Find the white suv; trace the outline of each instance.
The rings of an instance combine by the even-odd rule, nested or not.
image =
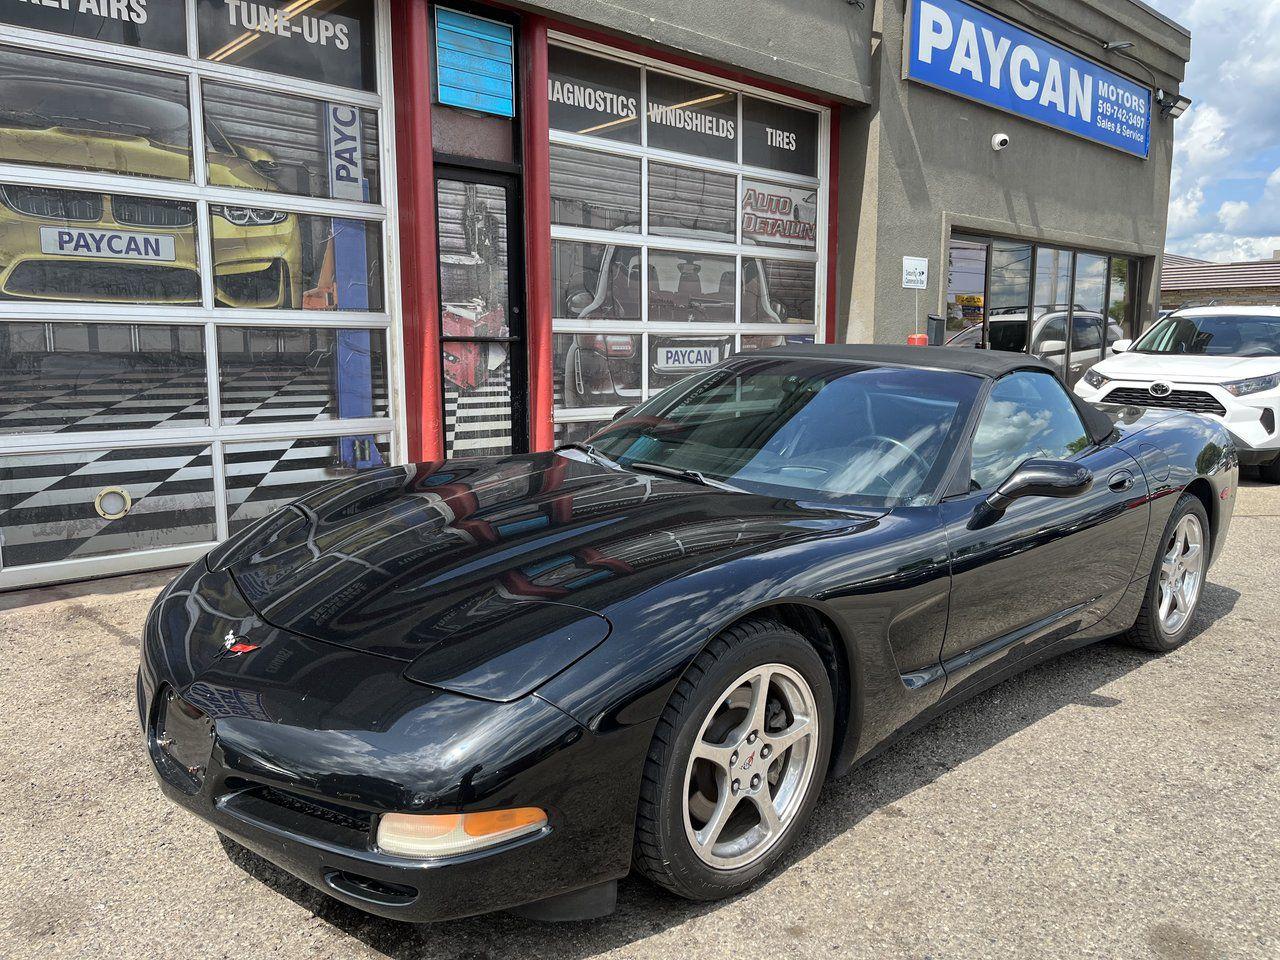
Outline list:
[[[1113,344],[1114,355],[1092,367],[1074,386],[1076,394],[1091,402],[1189,410],[1212,416],[1224,424],[1237,442],[1242,463],[1260,465],[1264,480],[1280,483],[1280,434],[1276,434],[1280,410],[1280,307],[1240,307],[1191,308],[1170,314],[1133,342],[1123,340]]]

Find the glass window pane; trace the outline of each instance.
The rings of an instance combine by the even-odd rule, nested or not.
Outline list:
[[[507,336],[509,323],[507,228],[507,192],[503,186],[441,179],[437,184],[438,230],[440,253],[440,295],[444,310],[444,336]]]
[[[753,257],[744,257],[741,314],[741,323],[782,323],[813,324],[815,317],[816,264],[792,261],[764,260]]]
[[[0,187],[0,296],[17,299],[125,303],[196,304],[200,300],[194,204],[186,201],[75,191],[8,184]]]
[[[575,442],[584,442],[611,421],[607,420],[597,420],[566,422],[557,422],[554,426],[554,443],[558,445]]]
[[[0,564],[7,567],[214,541],[216,534],[210,448],[202,445],[169,445],[162,447],[123,448],[70,452],[44,452],[0,457]]]
[[[783,347],[790,345],[811,345],[816,341],[812,334],[791,335],[771,334],[762,334],[760,335],[743,335],[741,339],[741,351],[746,352]]]
[[[1134,262],[1127,258],[1114,257],[1110,262],[1110,285],[1108,309],[1109,325],[1121,329],[1120,339],[1136,337],[1133,328],[1133,313],[1131,307],[1130,284]]]
[[[202,327],[196,326],[44,322],[0,322],[0,433],[169,428],[209,422]]]
[[[640,222],[641,160],[557,144],[550,145],[551,223],[605,230],[637,229]]]
[[[245,308],[383,311],[381,228],[377,222],[284,212],[267,208],[211,205],[216,306]]]
[[[985,242],[972,241],[953,237],[949,242],[946,313],[947,345],[973,347],[981,342],[985,297],[987,250]]]
[[[553,44],[548,47],[549,126],[553,129],[635,144],[640,142],[639,112],[640,92],[640,71],[638,67],[598,57]]]
[[[649,70],[646,77],[647,95],[646,113],[648,146],[730,162],[737,160],[737,94],[690,80]]]
[[[553,375],[557,409],[589,407],[610,407],[630,405],[641,399],[641,336],[607,333],[556,334],[553,339]]]
[[[649,392],[650,396],[702,369],[713,366],[733,354],[733,338],[728,336],[675,337],[650,336],[649,353]]]
[[[502,456],[513,452],[513,411],[509,346],[504,343],[464,340],[444,342],[444,395],[445,451],[447,457],[469,457]]]
[[[743,118],[743,163],[812,177],[817,175],[818,139],[819,119],[816,113],[744,95],[742,108]]]
[[[1073,256],[1072,251],[1048,247],[1039,247],[1036,252],[1034,297],[1031,316],[1031,347],[1034,354],[1054,365],[1060,374],[1065,374],[1065,355],[1067,315],[1070,297]]]
[[[0,161],[179,180],[192,179],[190,119],[186,78],[107,63],[33,52],[0,46]],[[2,4],[5,10],[25,4]]]
[[[651,250],[648,256],[648,320],[664,322],[734,322],[736,289],[735,258],[719,255]]]
[[[385,335],[382,330],[242,327],[218,327],[218,359],[223,423],[303,422],[389,416]]]
[[[341,437],[319,437],[226,443],[224,450],[228,527],[230,535],[326,482],[351,476],[359,471],[387,465],[390,461],[390,440],[386,435]]]
[[[743,243],[816,250],[817,224],[818,192],[816,188],[768,183],[743,177],[741,221]]]
[[[553,315],[559,318],[640,321],[642,306],[642,261],[640,248],[599,244],[588,244],[566,241],[552,241],[552,261]]]
[[[1118,326],[1112,336],[1105,331],[1108,258],[1100,255],[1080,253],[1076,258],[1073,304],[1074,308],[1071,322],[1069,362],[1066,379],[1068,386],[1073,386],[1081,375],[1104,357],[1104,344],[1121,338]]]
[[[992,240],[990,247],[989,282],[987,310],[988,322],[988,345],[990,349],[1018,352],[1026,352],[1028,340],[1027,310],[1031,300],[1031,271],[1032,247],[1029,243],[1007,240]]]
[[[1067,459],[1088,446],[1088,438],[1078,413],[1061,384],[1047,373],[1015,372],[1000,379],[992,389],[972,441],[972,480],[983,490],[1000,484],[1018,466],[1030,458]]]
[[[0,21],[25,28],[43,30],[67,36],[125,45],[137,48],[179,54],[186,54],[185,0],[133,0],[129,3],[87,2],[70,2],[0,2]]]
[[[734,210],[736,203],[737,178],[733,175],[711,172],[687,167],[651,162],[649,166],[649,230],[652,234],[695,239],[731,242],[735,240]]]
[[[378,112],[330,102],[206,81],[202,87],[209,184],[317,197],[379,202],[378,149]]]
[[[255,0],[251,2],[228,2],[224,0],[196,0],[200,56],[206,60],[256,69],[301,79],[372,91],[376,89],[374,42],[374,5],[366,0],[334,0],[318,5],[286,0]]]

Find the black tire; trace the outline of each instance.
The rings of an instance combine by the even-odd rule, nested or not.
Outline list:
[[[1208,557],[1211,551],[1211,533],[1207,515],[1202,502],[1195,495],[1183,493],[1176,504],[1163,532],[1148,581],[1145,596],[1136,621],[1123,637],[1126,642],[1138,648],[1160,653],[1172,651],[1187,641],[1203,592],[1203,579],[1207,572]],[[1191,613],[1176,631],[1169,631],[1162,623],[1159,614],[1160,597],[1159,592],[1161,565],[1177,525],[1189,514],[1194,514],[1199,520],[1204,533],[1203,542],[1204,559],[1201,573],[1202,581]]]
[[[1276,484],[1280,482],[1280,456],[1266,463],[1259,465],[1259,476],[1264,482]]]
[[[687,899],[705,901],[737,895],[774,867],[802,832],[816,802],[827,771],[831,749],[834,708],[830,678],[816,650],[801,634],[771,619],[750,619],[725,630],[699,655],[678,684],[657,724],[645,765],[638,808],[634,859],[637,870],[660,886]],[[728,686],[752,668],[776,663],[789,667],[803,678],[813,695],[818,719],[815,760],[793,816],[757,861],[734,869],[718,869],[700,859],[685,832],[685,773],[703,725]]]

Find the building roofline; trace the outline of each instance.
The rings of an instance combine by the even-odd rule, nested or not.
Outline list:
[[[1134,5],[1169,26],[1175,29],[1189,39],[1192,35],[1190,29],[1177,22],[1170,17],[1160,12],[1142,0],[1130,0]]]

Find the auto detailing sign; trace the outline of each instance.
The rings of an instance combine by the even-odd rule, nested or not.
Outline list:
[[[911,0],[908,9],[903,74],[908,78],[1114,148],[1142,158],[1148,157],[1152,98],[1150,89],[962,0]]]
[[[817,222],[817,208],[816,189],[755,181],[744,179],[743,184],[741,217],[743,241],[776,246],[794,246],[812,250],[816,248]]]

